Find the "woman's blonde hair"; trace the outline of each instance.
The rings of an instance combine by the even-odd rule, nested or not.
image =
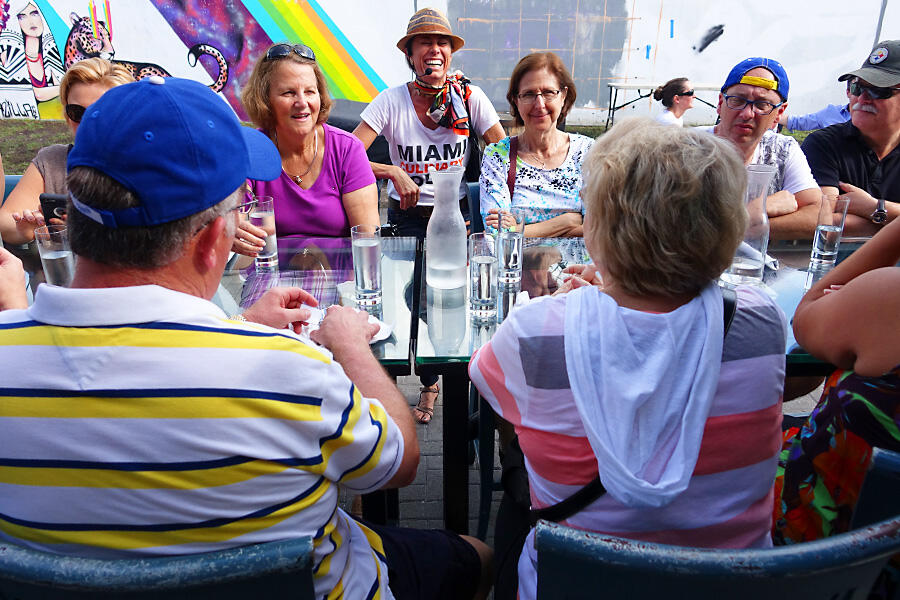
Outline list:
[[[728,267],[745,231],[747,218],[744,202],[746,170],[732,144],[709,133],[661,125],[649,119],[636,118],[620,122],[595,142],[584,162],[585,180],[581,195],[592,225],[585,233],[601,256],[593,259],[603,264],[608,275],[626,292],[635,295],[695,295]]]
[[[129,70],[124,66],[99,57],[82,60],[69,67],[62,79],[60,85],[60,100],[64,107],[67,103],[68,93],[72,86],[77,83],[88,84],[99,84],[110,88],[136,81]]]
[[[316,61],[302,57],[293,52],[289,52],[286,56],[267,60],[265,54],[258,60],[248,80],[241,91],[241,101],[244,109],[253,123],[263,130],[269,132],[274,131],[275,122],[269,102],[269,91],[273,74],[279,64],[288,61],[311,66],[315,76],[320,99],[320,105],[317,124],[325,123],[332,107],[332,100],[329,94],[326,80],[324,75]]]

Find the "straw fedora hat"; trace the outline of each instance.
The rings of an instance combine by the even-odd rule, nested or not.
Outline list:
[[[451,40],[451,52],[455,52],[464,46],[465,40],[453,34],[447,17],[437,10],[432,8],[423,8],[414,14],[409,21],[406,35],[397,42],[397,47],[405,54],[407,50],[406,46],[409,40],[418,35],[430,34],[446,36]]]

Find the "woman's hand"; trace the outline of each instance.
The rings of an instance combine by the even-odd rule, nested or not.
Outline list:
[[[25,274],[21,260],[0,246],[0,310],[28,308],[25,284]]]
[[[401,167],[395,167],[390,178],[396,191],[400,197],[400,205],[403,210],[416,206],[419,199],[420,190],[418,186]]]
[[[562,272],[571,275],[558,289],[553,295],[565,293],[584,286],[591,285],[597,286],[602,288],[602,281],[594,265],[571,265]]]
[[[516,227],[516,223],[512,214],[507,211],[502,212],[497,208],[491,208],[484,222],[485,228],[492,228],[496,230],[509,230]]]
[[[233,244],[232,249],[236,253],[251,257],[256,257],[259,251],[264,247],[265,243],[266,232],[261,228],[253,225],[247,220],[242,219],[239,223]]]
[[[46,225],[41,210],[24,210],[20,213],[16,212],[11,214],[16,226],[17,233],[27,240],[34,240],[34,229],[41,226]]]

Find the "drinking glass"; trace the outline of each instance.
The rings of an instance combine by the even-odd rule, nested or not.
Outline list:
[[[845,195],[835,195],[823,194],[819,206],[817,225],[811,251],[806,284],[806,289],[808,289],[835,266],[842,233],[849,205],[849,197]]]
[[[743,241],[737,249],[731,265],[721,276],[720,280],[726,285],[731,287],[741,284],[762,285],[769,234],[769,224],[766,209],[766,202],[769,185],[776,171],[774,166],[768,165],[753,164],[747,166],[748,185],[745,199],[748,221]]]
[[[66,225],[49,224],[36,228],[34,232],[46,282],[50,284],[65,287],[69,286],[74,274],[74,257],[69,243]]]
[[[274,202],[272,196],[257,196],[255,205],[250,212],[249,218],[252,225],[262,228],[266,233],[265,244],[257,255],[255,263],[257,271],[274,271],[278,269],[278,262]]]
[[[351,228],[352,255],[354,268],[356,299],[357,305],[362,307],[382,304],[381,233],[380,227],[373,225],[358,225]]]
[[[497,255],[499,263],[498,283],[502,286],[517,286],[521,284],[522,266],[522,258],[525,216],[523,210],[514,208],[510,211],[500,211],[500,227],[496,239]],[[503,227],[504,222],[511,216],[515,223],[515,226]]]
[[[496,243],[493,235],[486,233],[474,233],[469,237],[468,244],[470,287],[469,301],[472,317],[478,319],[492,319],[496,316],[497,306],[498,261]]]

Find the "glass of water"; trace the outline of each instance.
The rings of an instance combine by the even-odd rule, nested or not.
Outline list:
[[[34,231],[46,282],[52,285],[68,287],[72,280],[74,273],[74,258],[68,239],[67,229],[65,225],[48,224],[37,228]]]
[[[468,240],[469,276],[469,304],[473,318],[488,320],[495,318],[497,310],[498,266],[497,249],[494,236],[488,233],[473,233]]]
[[[362,307],[379,305],[382,303],[381,230],[379,226],[371,225],[358,225],[351,228],[351,240],[357,305]]]
[[[257,271],[275,271],[278,267],[278,261],[274,203],[272,196],[257,196],[255,200],[255,204],[250,211],[249,218],[251,224],[264,230],[266,234],[264,247],[258,252],[255,262]]]
[[[825,274],[831,270],[835,265],[845,220],[849,205],[849,197],[845,195],[835,195],[823,194],[820,202],[816,229],[812,245],[806,285],[808,289]]]
[[[522,259],[525,217],[523,211],[514,208],[510,211],[500,211],[500,228],[496,237],[496,254],[498,258],[499,266],[498,281],[500,286],[517,286],[521,284],[522,266]],[[514,225],[506,224],[511,217]]]

